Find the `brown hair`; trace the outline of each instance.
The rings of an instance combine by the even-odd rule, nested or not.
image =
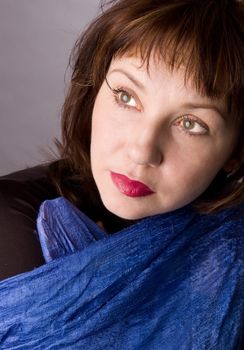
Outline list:
[[[73,72],[70,86],[63,106],[62,117],[62,143],[58,143],[61,159],[50,166],[52,177],[60,193],[76,204],[79,200],[79,187],[87,183],[91,190],[91,196],[99,196],[92,176],[90,164],[90,143],[92,111],[95,99],[101,85],[104,80],[112,58],[130,52],[137,52],[147,64],[152,53],[159,55],[172,70],[183,64],[186,68],[186,79],[191,77],[198,91],[210,97],[221,97],[225,99],[228,115],[238,127],[239,135],[233,155],[233,169],[228,173],[222,169],[209,187],[194,203],[200,212],[210,213],[235,204],[243,202],[244,192],[244,172],[243,161],[244,157],[243,132],[244,125],[243,106],[243,34],[244,12],[243,1],[232,0],[112,0],[102,5],[102,14],[94,20],[77,41],[71,55],[70,62]]]

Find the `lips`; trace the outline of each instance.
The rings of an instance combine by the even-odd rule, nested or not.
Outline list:
[[[118,173],[110,172],[111,177],[113,182],[120,192],[125,195],[131,197],[141,197],[150,195],[154,193],[150,188],[143,183],[135,180],[130,179],[126,176]]]

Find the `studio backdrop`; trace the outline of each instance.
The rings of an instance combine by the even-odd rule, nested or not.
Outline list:
[[[100,0],[0,0],[0,176],[20,169],[38,164],[48,159],[54,150],[53,141],[55,137],[60,138],[60,113],[69,79],[69,70],[67,70],[69,56],[76,39],[92,18],[99,13]]]

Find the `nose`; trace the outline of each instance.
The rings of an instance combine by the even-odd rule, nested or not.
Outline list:
[[[129,143],[128,152],[129,158],[136,164],[146,166],[154,167],[158,166],[162,163],[163,159],[162,147],[160,137],[156,128],[153,129],[148,127],[141,127],[136,131],[132,132],[130,136],[131,140]]]

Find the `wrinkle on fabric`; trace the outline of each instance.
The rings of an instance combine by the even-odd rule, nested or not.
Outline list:
[[[200,215],[189,205],[170,213],[156,215],[142,219],[128,227],[111,235],[107,233],[65,199],[61,197],[43,203],[40,209],[37,224],[37,228],[46,264],[32,271],[9,278],[0,282],[0,349],[80,349],[84,346],[89,350],[109,349],[132,350],[237,350],[241,343],[243,320],[243,236],[244,230],[243,207],[227,209],[218,214]]]

